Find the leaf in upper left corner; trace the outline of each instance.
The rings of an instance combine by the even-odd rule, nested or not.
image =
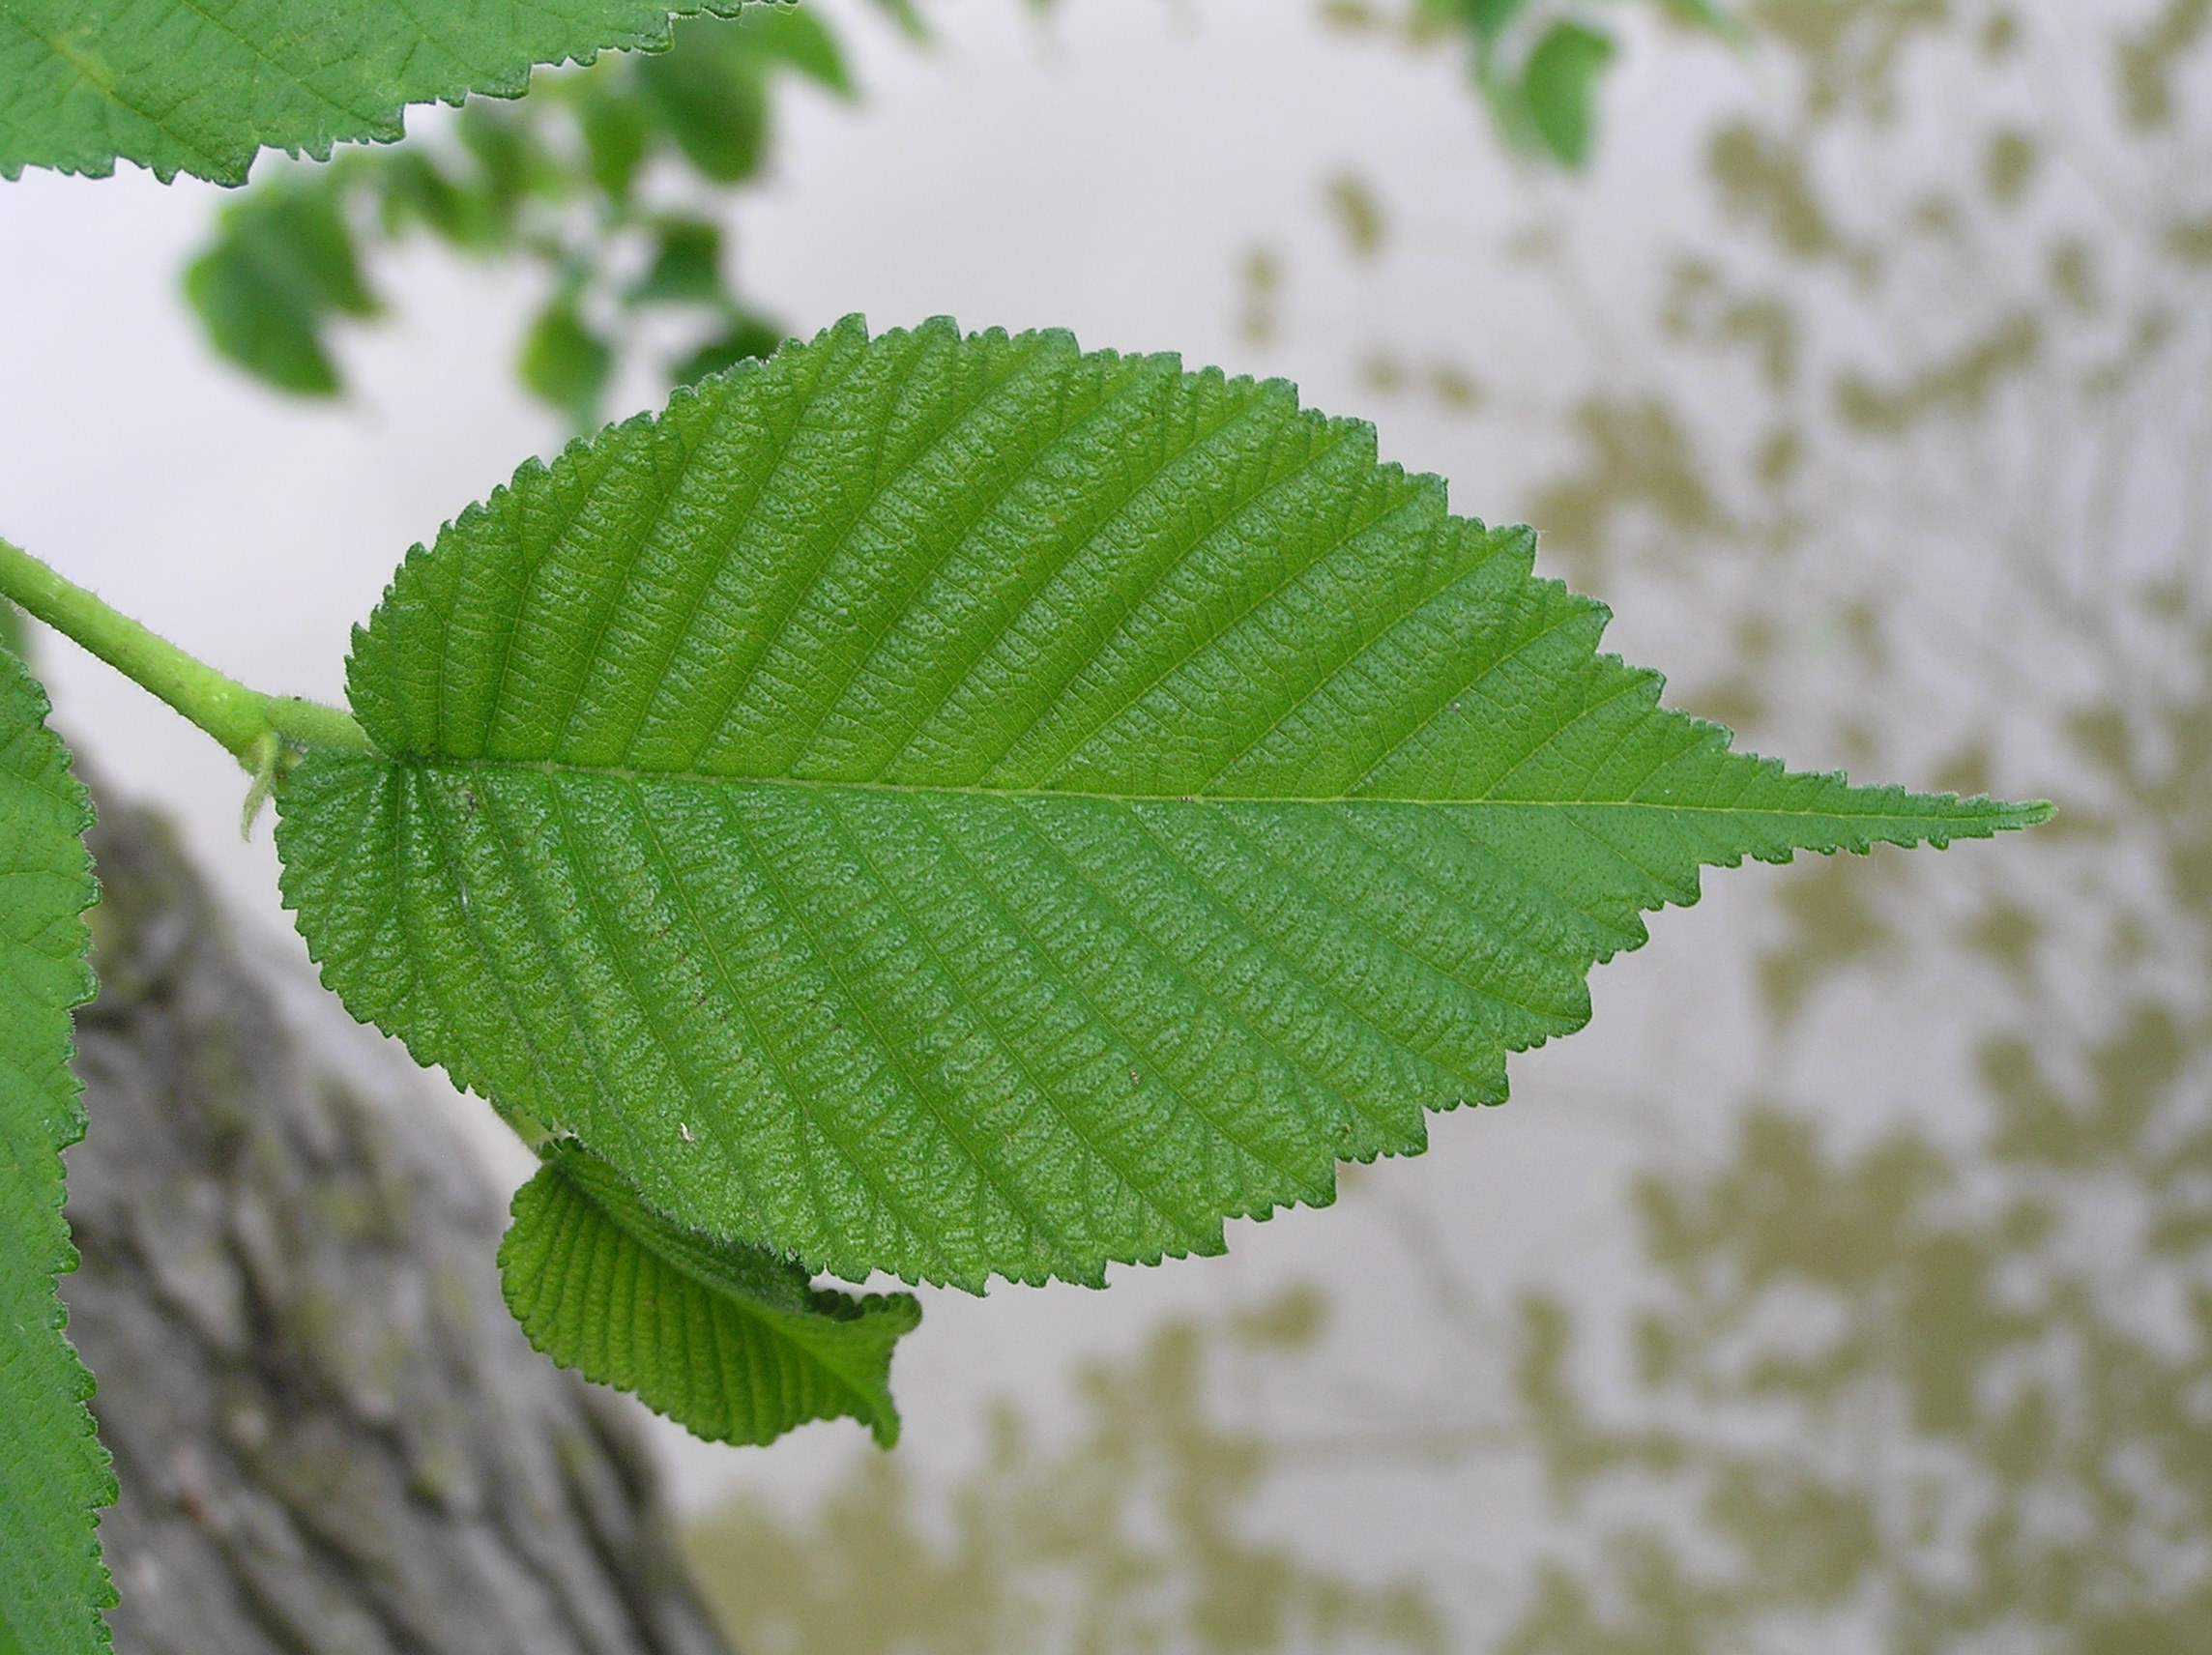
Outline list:
[[[94,992],[83,914],[98,892],[82,836],[93,815],[62,742],[45,727],[46,696],[15,654],[0,649],[0,1646],[38,1655],[78,1655],[109,1646],[101,1610],[115,1600],[99,1550],[96,1512],[114,1498],[113,1475],[86,1406],[93,1384],[70,1342],[54,1277],[77,1263],[63,1212],[63,1150],[83,1135],[84,1116],[72,1071],[71,1010]]]
[[[850,1416],[868,1426],[881,1447],[895,1443],[900,1424],[888,1383],[894,1343],[919,1323],[919,1306],[910,1293],[858,1296],[811,1288],[805,1271],[770,1252],[687,1232],[646,1207],[618,1171],[573,1145],[558,1147],[513,1200],[512,1223],[499,1252],[506,1300],[534,1345],[558,1363],[627,1391],[704,1439],[761,1445],[811,1420]]]
[[[221,184],[240,184],[264,146],[325,158],[335,141],[400,138],[407,104],[459,101],[468,93],[520,96],[535,65],[590,61],[602,49],[659,49],[670,41],[670,14],[737,13],[742,0],[0,0],[0,177],[15,178],[26,165],[104,178],[119,159],[137,162],[166,181],[181,172]]]

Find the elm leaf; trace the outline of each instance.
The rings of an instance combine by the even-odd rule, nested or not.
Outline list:
[[[1659,706],[1662,680],[1597,650],[1608,611],[1531,572],[1534,536],[1449,514],[1442,481],[1378,463],[1372,428],[1302,409],[1289,385],[1185,372],[1176,357],[1082,353],[1064,333],[962,334],[946,320],[871,338],[856,317],[536,464],[408,556],[350,655],[349,700],[375,751],[309,753],[279,799],[285,901],[343,1002],[526,1124],[576,1137],[674,1222],[858,1280],[872,1270],[977,1288],[988,1278],[1101,1280],[1106,1263],[1221,1250],[1224,1218],[1332,1200],[1337,1163],[1423,1148],[1427,1112],[1505,1098],[1507,1058],[1586,1023],[1588,967],[1645,941],[1642,912],[1697,899],[1701,865],[1985,835],[2042,820],[2049,808],[1863,787],[1732,750],[1727,730]]]
[[[84,1116],[71,1060],[71,1009],[93,997],[84,912],[98,891],[83,838],[93,815],[62,742],[45,728],[46,695],[14,653],[0,649],[0,1648],[77,1655],[109,1647],[102,1609],[115,1601],[97,1539],[96,1511],[114,1499],[115,1482],[86,1405],[93,1383],[69,1340],[54,1276],[77,1264],[63,1212],[63,1150],[83,1135]]]
[[[705,1439],[760,1445],[809,1420],[848,1415],[867,1424],[881,1447],[894,1445],[900,1423],[888,1387],[892,1347],[920,1321],[912,1294],[856,1296],[811,1289],[805,1270],[771,1253],[686,1232],[651,1211],[607,1163],[571,1144],[554,1147],[540,1171],[517,1192],[500,1258],[506,1300],[534,1344],[557,1362],[629,1391]]]

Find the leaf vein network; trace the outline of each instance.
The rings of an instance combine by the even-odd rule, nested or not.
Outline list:
[[[1116,640],[1126,632],[1130,621],[1149,605],[1163,584],[1233,523],[1298,480],[1345,444],[1358,428],[1350,421],[1320,421],[1330,438],[1299,458],[1293,468],[1253,494],[1239,497],[1233,508],[1208,529],[1184,544],[1146,579],[1133,601],[1124,600],[1121,616],[1092,639],[1091,652],[1064,679],[1052,701],[1037,711],[1008,752],[1014,751],[1056,712]],[[1052,773],[1063,771],[1096,735],[1238,625],[1304,573],[1334,554],[1352,537],[1347,533],[1293,569],[1211,632],[1185,638],[1189,648],[1162,663],[1150,678],[1122,696],[1121,701],[1094,713],[1072,742],[1064,742]]]
[[[981,999],[944,959],[927,923],[919,923],[897,894],[897,884],[888,879],[833,803],[828,811],[841,837],[885,894],[904,929],[912,936],[990,1036],[992,1044],[1012,1060],[1040,1099],[1092,1158],[1115,1174],[1125,1189],[1153,1210],[1154,1214],[1179,1231],[1191,1228],[1182,1215],[1166,1210],[1130,1171],[1100,1147],[1067,1112],[1054,1089],[1036,1075],[1019,1042],[1008,1039],[990,1017]],[[1077,1256],[1065,1232],[1048,1223],[1011,1191],[1004,1192],[1010,1207],[1021,1213],[1037,1234],[1050,1240],[1066,1262]],[[956,846],[950,846],[940,828],[938,836],[975,879],[975,871]],[[974,889],[991,901],[985,886],[976,878]],[[970,1147],[970,1156],[980,1164],[982,1159]]]
[[[693,925],[721,982],[729,1003],[735,1006],[789,1100],[802,1111],[805,1092],[787,1065],[784,1055],[758,1021],[749,997],[741,991],[712,929],[705,924],[667,849],[640,784],[632,782],[638,796],[638,817],[651,840],[652,852]],[[809,1109],[805,1111],[808,1119],[849,1169],[872,1189],[886,1210],[916,1240],[927,1234],[878,1170],[862,1161],[830,1123]],[[818,1214],[826,1215],[833,1209],[811,1155],[802,1155],[803,1175],[808,1181],[810,1202]],[[779,894],[778,903],[788,911],[789,905]]]
[[[724,699],[721,709],[706,727],[708,733],[690,757],[693,766],[710,750],[780,643],[790,624],[826,572],[849,545],[853,536],[892,487],[913,472],[922,459],[936,452],[984,408],[995,394],[1034,369],[1035,358],[1031,358],[1006,381],[984,388],[974,399],[958,407],[904,465],[885,472],[881,453],[888,433],[878,432],[876,449],[878,473],[866,494],[832,539],[822,548],[772,623],[739,681]],[[865,352],[855,351],[852,360],[857,365]]]
[[[888,1037],[876,1019],[870,997],[858,993],[839,962],[838,952],[825,946],[823,938],[807,917],[806,904],[794,900],[772,859],[759,854],[742,824],[732,820],[733,830],[745,841],[745,850],[799,930],[803,933],[812,951],[905,1086],[907,1094],[924,1109],[951,1142],[959,1145],[981,1180],[1001,1197],[1010,1210],[1031,1221],[1033,1234],[1059,1245],[1065,1252],[1065,1238],[1033,1218],[1023,1198],[1004,1186],[1002,1176],[975,1148],[957,1123],[942,1108],[932,1090],[920,1083],[906,1059],[902,1045]]]

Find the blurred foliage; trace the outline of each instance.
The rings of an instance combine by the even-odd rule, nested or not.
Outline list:
[[[1415,44],[1457,38],[1468,47],[1470,76],[1504,140],[1524,153],[1579,170],[1591,154],[1596,128],[1597,95],[1604,72],[1616,56],[1615,34],[1604,24],[1608,5],[1587,0],[1402,0],[1395,6],[1377,0],[1324,0],[1323,14],[1332,24],[1350,31],[1393,33]],[[1741,27],[1713,0],[1649,0],[1669,21],[1732,41],[1741,38]]]
[[[215,241],[187,269],[184,288],[218,351],[266,383],[306,395],[333,395],[342,388],[329,346],[334,322],[375,319],[383,307],[364,270],[379,250],[420,232],[469,257],[522,261],[542,271],[546,294],[517,352],[523,385],[584,429],[596,423],[609,381],[627,353],[647,348],[648,318],[678,320],[688,343],[661,363],[670,382],[684,383],[775,348],[784,331],[744,300],[732,276],[722,193],[758,177],[771,153],[773,90],[779,77],[796,74],[845,100],[855,96],[837,39],[811,10],[765,5],[728,20],[680,20],[670,51],[655,55],[607,53],[591,69],[538,75],[529,96],[511,101],[471,99],[448,127],[394,146],[346,147],[325,166],[281,166],[221,211]],[[917,35],[921,22],[908,0],[882,0],[903,28]]]
[[[1418,1586],[1403,1582],[1369,1587],[1242,1532],[1279,1456],[1263,1436],[1223,1426],[1209,1400],[1209,1370],[1235,1355],[1277,1360],[1309,1349],[1322,1330],[1322,1302],[1311,1290],[1294,1290],[1226,1324],[1167,1321],[1130,1361],[1090,1365],[1076,1379],[1085,1422],[1072,1443],[1057,1447],[1035,1441],[1018,1411],[1003,1403],[991,1412],[986,1457],[949,1495],[949,1533],[941,1543],[898,1454],[859,1459],[808,1524],[795,1524],[769,1503],[742,1496],[693,1527],[690,1548],[699,1579],[736,1646],[753,1655],[1036,1655],[1051,1649],[1092,1655],[1255,1655],[1292,1649],[1444,1650],[1441,1617]]]
[[[1871,1629],[1875,1646],[1898,1655],[1976,1648],[2157,1653],[2205,1648],[2212,1632],[2211,1283],[2201,1265],[2212,1228],[2212,1121],[2203,1106],[2212,1039],[2148,1005],[2086,1055],[2085,1085],[2064,1088],[2015,1040],[1984,1048],[1999,1119],[1977,1154],[1961,1154],[1911,1129],[1848,1155],[1824,1150],[1807,1123],[1765,1110],[1746,1118],[1733,1159],[1711,1174],[1641,1179],[1636,1193],[1647,1252],[1667,1290],[1634,1323],[1641,1396],[1628,1420],[1604,1417],[1573,1380],[1569,1310],[1550,1296],[1527,1299],[1520,1390],[1554,1491],[1570,1511],[1590,1514],[1578,1556],[1548,1563],[1503,1655],[1571,1655],[1788,1647],[1792,1631]]]
[[[335,396],[343,390],[330,345],[334,324],[373,321],[386,313],[366,272],[379,252],[420,232],[470,257],[525,261],[543,272],[545,295],[517,350],[517,372],[527,389],[585,430],[597,422],[608,385],[627,358],[651,348],[652,316],[684,318],[690,344],[659,365],[676,385],[773,350],[784,331],[744,299],[730,271],[725,193],[757,178],[771,155],[772,92],[780,75],[799,75],[848,101],[856,95],[837,38],[817,13],[794,3],[750,8],[734,20],[679,20],[666,54],[608,53],[591,69],[538,74],[523,100],[470,99],[451,124],[393,146],[347,146],[322,166],[277,165],[219,214],[216,237],[188,266],[184,289],[218,352],[269,385],[306,396]],[[1506,142],[1579,168],[1594,145],[1596,90],[1617,48],[1588,0],[1408,0],[1393,14],[1361,0],[1329,0],[1324,15],[1342,27],[1394,31],[1416,43],[1461,37],[1470,47],[1470,73]],[[1337,180],[1331,195],[1351,236],[1372,254],[1384,230],[1355,180]],[[1708,0],[1648,0],[1674,20],[1732,39],[1735,29]],[[912,40],[927,39],[916,0],[875,0]],[[1445,371],[1439,394],[1471,404],[1477,392],[1464,372]],[[1028,0],[1033,13],[1049,15],[1059,0]]]

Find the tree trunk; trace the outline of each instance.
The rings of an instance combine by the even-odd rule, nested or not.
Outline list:
[[[110,1616],[119,1655],[718,1655],[722,1647],[691,1589],[629,1404],[555,1369],[529,1348],[500,1300],[493,1254],[504,1218],[476,1161],[449,1128],[411,1068],[343,1017],[303,969],[247,957],[160,820],[108,804],[92,840],[104,893],[92,917],[102,994],[76,1022],[90,1132],[70,1156],[70,1215],[84,1263],[64,1285],[73,1337],[99,1382],[94,1408],[122,1487],[102,1536],[123,1601]]]

